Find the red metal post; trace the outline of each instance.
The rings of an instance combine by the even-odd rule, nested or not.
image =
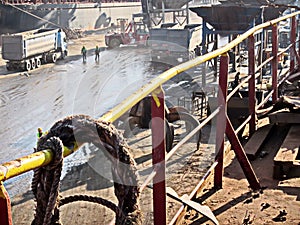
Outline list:
[[[3,184],[3,182],[0,182],[0,224],[3,225],[10,225],[14,224],[12,222],[11,205],[10,199],[8,194]]]
[[[300,44],[298,50],[298,52],[296,48],[296,43],[295,44],[293,49],[294,51],[295,60],[298,62],[294,64],[299,65],[300,65]],[[295,36],[294,34],[295,42],[296,42],[297,34],[296,35],[298,25],[299,23],[299,21],[295,19],[295,25],[294,23],[295,29]],[[297,68],[298,70],[296,71],[299,71],[299,66]]]
[[[273,91],[272,98],[272,102],[274,105],[277,101],[278,97],[278,90],[277,86],[278,80],[278,43],[278,28],[277,24],[274,24],[272,28],[272,54],[273,58],[272,63],[272,85]]]
[[[151,109],[152,117],[151,125],[152,133],[152,159],[153,167],[158,167],[158,171],[156,175],[153,179],[153,199],[154,221],[154,225],[166,225],[166,195],[165,172],[165,119],[164,96],[163,89],[159,88],[152,93]]]
[[[251,75],[248,86],[249,108],[249,113],[251,117],[250,121],[249,122],[249,132],[250,136],[254,133],[256,128],[255,109],[256,98],[255,89],[255,39],[253,35],[250,35],[248,39],[248,72],[249,76]]]
[[[300,57],[300,43],[298,46],[298,54]],[[299,22],[300,21],[296,20],[296,27],[299,27]],[[300,32],[298,29],[298,37],[300,37],[299,34],[300,36]]]
[[[296,20],[295,16],[291,18],[291,28],[290,43],[294,45],[293,46],[290,50],[290,73],[292,73],[294,71],[295,67],[295,49],[296,33]]]
[[[220,112],[217,117],[216,126],[216,160],[218,164],[215,169],[214,178],[214,187],[217,188],[222,188],[223,168],[224,145],[224,141],[226,116],[226,103],[227,93],[228,71],[228,63],[229,65],[228,53],[221,55],[220,60],[219,85],[218,96],[218,105],[222,105]]]
[[[251,188],[254,190],[258,190],[260,189],[260,185],[258,180],[247,157],[245,152],[240,142],[235,133],[231,123],[228,117],[226,119],[226,134],[231,144],[233,149],[246,177],[249,183]]]

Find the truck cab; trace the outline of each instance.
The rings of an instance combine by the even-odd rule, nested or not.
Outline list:
[[[67,47],[68,46],[67,44],[67,40],[65,32],[63,32],[60,28],[56,34],[56,50],[57,48],[60,52],[61,50],[61,58],[66,58],[64,57],[68,55]]]

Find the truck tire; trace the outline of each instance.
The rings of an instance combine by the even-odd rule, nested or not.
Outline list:
[[[61,51],[61,57],[59,58],[64,59],[65,57],[65,52],[63,51]]]
[[[42,59],[42,61],[45,65],[48,61],[48,58],[46,54],[43,54]]]
[[[165,121],[165,133],[166,131],[165,138],[166,152],[170,152],[173,146],[174,138],[174,126],[166,120]]]
[[[119,39],[115,38],[114,38],[110,40],[109,45],[110,48],[114,48],[119,47],[121,43]]]
[[[10,65],[12,64],[7,63],[6,66],[7,71],[12,71],[13,69],[14,68]]]
[[[32,59],[31,62],[31,69],[35,69],[36,67],[36,63],[35,59]]]
[[[126,138],[130,138],[137,134],[139,127],[138,123],[140,123],[138,117],[128,117],[124,122],[123,128],[124,130],[123,136]],[[166,120],[165,121],[165,139],[166,151],[168,152],[172,149],[173,145],[174,137],[174,126]],[[150,130],[151,128],[151,123],[149,126]]]
[[[197,118],[190,114],[185,112],[178,112],[176,113],[171,113],[166,117],[169,117],[168,120],[173,122],[177,121],[174,118],[178,117],[177,118],[177,120],[185,121],[185,134],[184,136],[191,132],[193,130],[198,126],[200,125],[200,123],[197,119]],[[197,142],[197,150],[199,149],[200,145],[201,138],[202,134],[200,129],[193,137],[192,139]]]
[[[57,60],[57,56],[54,52],[54,54],[52,54],[52,61],[54,64]]]
[[[40,58],[37,58],[36,61],[36,68],[39,68],[41,66],[41,62]]]
[[[25,61],[25,69],[26,71],[30,71],[31,69],[31,64],[29,60]]]
[[[68,52],[65,50],[66,51],[62,51],[61,54],[61,59],[65,59],[66,55],[67,57]]]

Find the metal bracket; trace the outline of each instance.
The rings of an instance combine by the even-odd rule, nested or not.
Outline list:
[[[194,201],[190,200],[188,195],[186,194],[180,197],[179,196],[176,192],[175,190],[170,187],[166,187],[166,192],[167,196],[180,203],[190,207],[198,212],[202,215],[206,217],[210,220],[216,225],[219,225],[218,221],[209,207],[207,206],[202,205]],[[152,185],[148,185],[146,186],[152,189],[153,189],[153,187]]]
[[[209,219],[216,225],[220,224],[218,222],[218,221],[209,207],[207,206],[202,205],[194,201],[190,200],[188,195],[186,194],[185,194],[180,197],[178,195],[175,190],[170,187],[167,187],[166,190],[167,196],[181,203],[190,207],[198,212]]]

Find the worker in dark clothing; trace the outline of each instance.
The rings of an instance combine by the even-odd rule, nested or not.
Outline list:
[[[99,61],[100,54],[100,50],[98,46],[96,46],[95,51],[95,60],[96,62]]]
[[[239,85],[240,81],[239,77],[240,73],[239,71],[238,73],[236,73],[234,80],[232,84],[232,89],[234,89]]]
[[[83,58],[83,62],[86,62],[86,55],[87,51],[84,45],[81,50],[81,51]]]
[[[196,57],[201,55],[201,50],[199,45],[196,45],[195,50],[194,48],[195,55]]]
[[[229,57],[229,63],[232,64],[232,68],[231,68],[230,72],[236,72],[236,55],[234,51],[232,50],[231,49],[228,53]]]
[[[231,84],[232,90],[234,90],[240,83],[240,79],[239,75],[240,77],[240,72],[237,72],[235,76],[234,80]],[[237,97],[237,96],[241,95],[240,94],[238,89],[237,91],[233,96]]]

